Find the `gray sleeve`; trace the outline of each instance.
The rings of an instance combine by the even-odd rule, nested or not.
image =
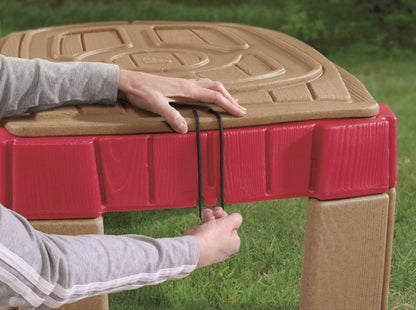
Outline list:
[[[22,217],[14,212],[0,205],[0,305],[16,306],[39,309],[52,308],[90,296],[138,288],[145,285],[157,284],[167,280],[181,279],[194,270],[199,258],[199,250],[198,241],[192,236],[158,239],[135,235],[114,236],[103,235],[62,236],[44,234],[33,229],[31,225]]]
[[[94,295],[115,292],[160,283],[169,279],[181,279],[194,270],[199,258],[199,248],[197,240],[192,236],[158,239],[134,235],[117,236],[99,235],[69,236],[48,235],[34,230],[24,218],[12,211],[0,205],[0,305],[17,306],[33,309],[57,308],[61,305]],[[116,100],[119,75],[119,66],[99,63],[62,63],[58,64],[38,59],[28,60],[0,56],[0,118],[30,111],[36,111],[67,104],[87,104],[91,103],[114,104]]]
[[[112,104],[116,103],[119,78],[119,67],[116,65],[101,63],[74,62],[66,63],[55,63],[39,59],[27,60],[0,55],[0,118],[28,112],[43,110],[63,105],[74,104],[91,104],[95,103],[106,104]]]

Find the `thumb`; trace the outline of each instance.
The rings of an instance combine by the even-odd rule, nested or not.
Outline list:
[[[231,230],[236,230],[241,226],[242,222],[242,216],[238,213],[233,213],[221,219],[223,220],[233,229]]]
[[[241,225],[242,223],[242,217],[239,213],[234,213],[224,218],[221,218],[228,222],[226,222],[228,229],[228,230],[224,236],[227,240],[227,234],[229,238],[228,241],[228,256],[229,256],[235,253],[239,250],[241,242],[237,230]]]

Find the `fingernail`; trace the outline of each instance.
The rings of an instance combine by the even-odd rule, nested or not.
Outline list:
[[[181,121],[181,123],[179,125],[177,129],[179,133],[185,134],[187,131],[187,123],[185,121]]]

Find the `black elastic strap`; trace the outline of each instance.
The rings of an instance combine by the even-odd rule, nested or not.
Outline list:
[[[202,221],[202,170],[201,151],[201,147],[200,126],[199,117],[196,110],[192,110],[195,119],[196,129],[197,160],[198,168],[198,202],[199,216]]]
[[[198,112],[196,110],[192,110],[195,119],[196,133],[197,158],[198,172],[198,202],[199,216],[202,221],[202,170],[201,147],[200,124]],[[217,118],[219,129],[220,156],[220,199],[221,207],[224,211],[225,208],[224,197],[224,149],[223,128],[222,119],[219,113],[211,109],[210,108],[209,112],[214,114]]]
[[[217,119],[219,128],[219,133],[220,153],[220,190],[221,188],[220,196],[220,200],[222,209],[224,210],[224,158],[224,142],[223,135],[224,137],[223,131],[223,127],[221,115],[216,111],[215,111],[211,109],[209,111],[215,115]]]

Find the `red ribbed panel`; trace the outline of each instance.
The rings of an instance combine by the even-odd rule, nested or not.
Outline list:
[[[195,132],[184,135],[172,134],[47,138],[19,138],[10,135],[0,127],[0,199],[2,203],[31,219],[83,218],[99,216],[102,212],[160,208],[195,207],[198,194],[197,177],[196,141]],[[379,117],[368,119],[321,120],[224,130],[225,187],[225,202],[234,203],[306,196],[314,197],[324,200],[381,193],[396,185],[396,119],[386,105],[380,105]],[[218,131],[201,132],[203,187],[204,204],[215,205],[220,191]]]

